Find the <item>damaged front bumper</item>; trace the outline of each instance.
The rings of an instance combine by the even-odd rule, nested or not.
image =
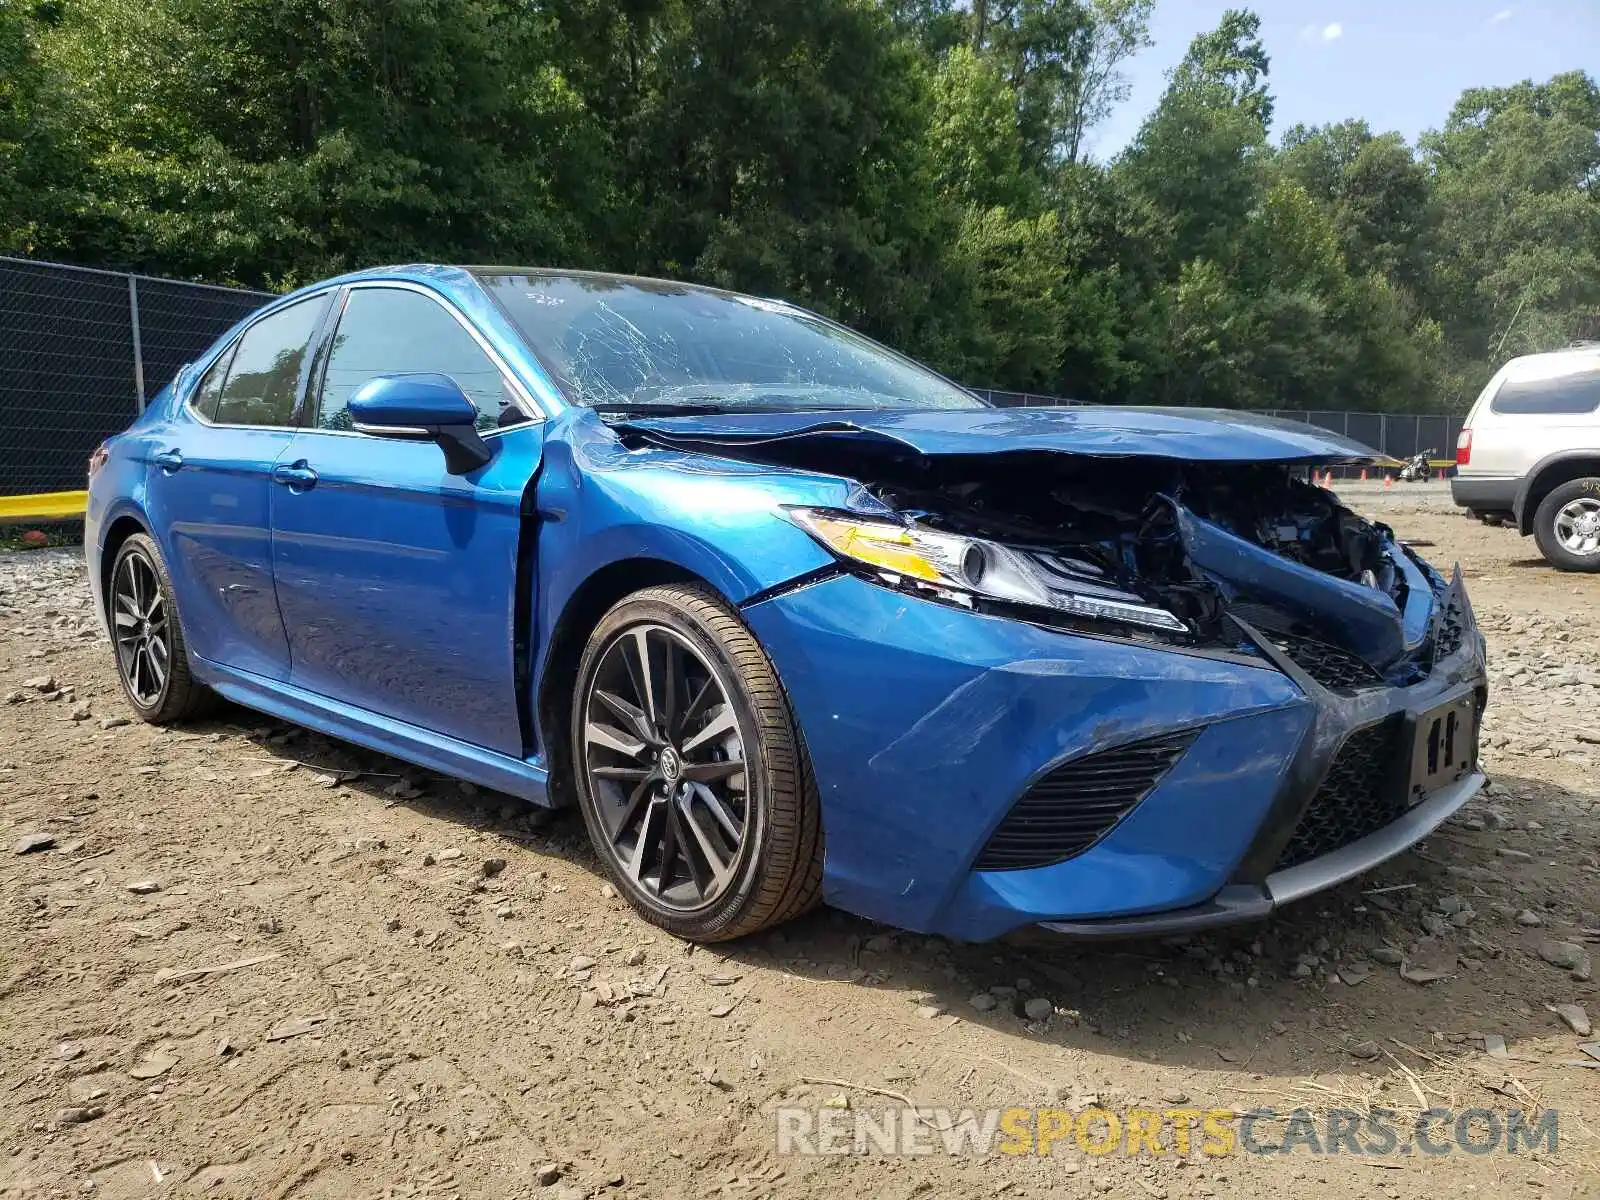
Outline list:
[[[1476,760],[1477,727],[1486,696],[1482,641],[1463,603],[1453,644],[1410,686],[1325,687],[1268,641],[1260,659],[1087,636],[921,599],[842,573],[752,604],[743,613],[777,666],[805,739],[821,799],[826,843],[823,895],[833,905],[909,929],[980,941],[1032,924],[1077,936],[1172,933],[1262,916],[1273,907],[1334,885],[1406,849],[1460,807],[1484,782]],[[1030,839],[1061,837],[1067,826],[1024,810],[1024,798],[1068,794],[1089,807],[1144,769],[1152,784],[1083,848],[1056,860],[1027,866]],[[1087,783],[1070,772],[1082,764],[1099,765]],[[1436,769],[1417,771],[1431,752]]]
[[[1259,883],[1228,883],[1208,902],[1181,910],[1089,920],[1042,921],[1038,926],[1049,931],[1082,937],[1127,937],[1181,934],[1263,918],[1278,906],[1320,892],[1360,874],[1405,851],[1433,831],[1481,789],[1486,776],[1475,769],[1456,782],[1439,789],[1389,825],[1310,862],[1269,874]]]
[[[1417,844],[1478,793],[1487,779],[1477,763],[1477,729],[1485,698],[1481,658],[1476,663],[1464,648],[1450,676],[1439,685],[1384,690],[1394,694],[1354,706],[1311,683],[1311,695],[1321,692],[1317,730],[1303,748],[1290,777],[1241,862],[1217,894],[1200,904],[1176,910],[1099,918],[1043,921],[1038,924],[1049,931],[1084,937],[1123,937],[1185,933],[1264,917],[1276,907],[1318,893],[1357,876]],[[1329,848],[1305,857],[1303,840],[1318,806],[1331,804],[1342,757],[1358,736],[1390,730],[1387,753],[1378,757],[1377,786],[1370,800],[1387,805],[1393,818],[1350,840],[1327,838]],[[1419,758],[1426,756],[1431,724],[1461,710],[1472,714],[1462,753],[1465,767],[1448,780],[1418,795],[1413,794]]]

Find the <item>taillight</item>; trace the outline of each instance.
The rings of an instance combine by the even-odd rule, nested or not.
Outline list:
[[[1472,429],[1464,427],[1458,436],[1455,460],[1457,467],[1468,465],[1470,461],[1472,444]]]
[[[108,462],[109,453],[107,443],[103,442],[91,454],[88,461],[88,478],[92,481],[101,468]]]

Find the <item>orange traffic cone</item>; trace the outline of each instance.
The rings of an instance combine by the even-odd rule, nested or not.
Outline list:
[[[1385,490],[1391,490],[1393,487],[1393,476],[1385,472],[1384,485]]]
[[[1363,483],[1368,481],[1368,470],[1364,467],[1361,471],[1360,479]]]

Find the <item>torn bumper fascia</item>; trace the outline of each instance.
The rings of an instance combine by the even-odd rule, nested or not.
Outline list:
[[[1396,547],[1391,557],[1408,588],[1403,612],[1388,595],[1360,583],[1338,578],[1262,548],[1177,505],[1173,505],[1178,527],[1191,563],[1235,592],[1240,591],[1298,612],[1315,613],[1320,623],[1341,630],[1348,645],[1372,663],[1386,667],[1420,645],[1427,633],[1435,596],[1429,582],[1408,554]]]
[[[750,604],[743,613],[774,661],[805,739],[821,801],[825,834],[824,896],[832,905],[909,929],[980,941],[1035,923],[1080,933],[1166,932],[1260,915],[1313,882],[1326,887],[1415,842],[1482,783],[1475,775],[1329,863],[1273,880],[1273,864],[1343,741],[1355,730],[1400,714],[1408,720],[1483,687],[1482,639],[1470,628],[1460,650],[1412,687],[1332,694],[1270,649],[1259,662],[1075,634],[920,599],[844,574]],[[971,866],[994,829],[1031,783],[1063,761],[1125,742],[1199,725],[1205,730],[1157,788],[1096,845],[1066,862],[1022,871],[976,871]]]

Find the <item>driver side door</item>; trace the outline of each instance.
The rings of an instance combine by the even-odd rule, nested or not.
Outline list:
[[[445,299],[414,284],[353,285],[336,302],[340,308],[297,434],[280,459],[272,501],[274,579],[289,643],[292,685],[333,701],[521,759],[527,753],[517,704],[527,650],[516,645],[515,631],[528,488],[540,461],[543,428],[536,407],[485,338]],[[451,376],[479,409],[478,427],[494,454],[489,462],[466,475],[450,475],[437,444],[375,436],[355,430],[347,409],[350,396],[374,375],[431,372]],[[535,586],[529,570],[520,587]]]

